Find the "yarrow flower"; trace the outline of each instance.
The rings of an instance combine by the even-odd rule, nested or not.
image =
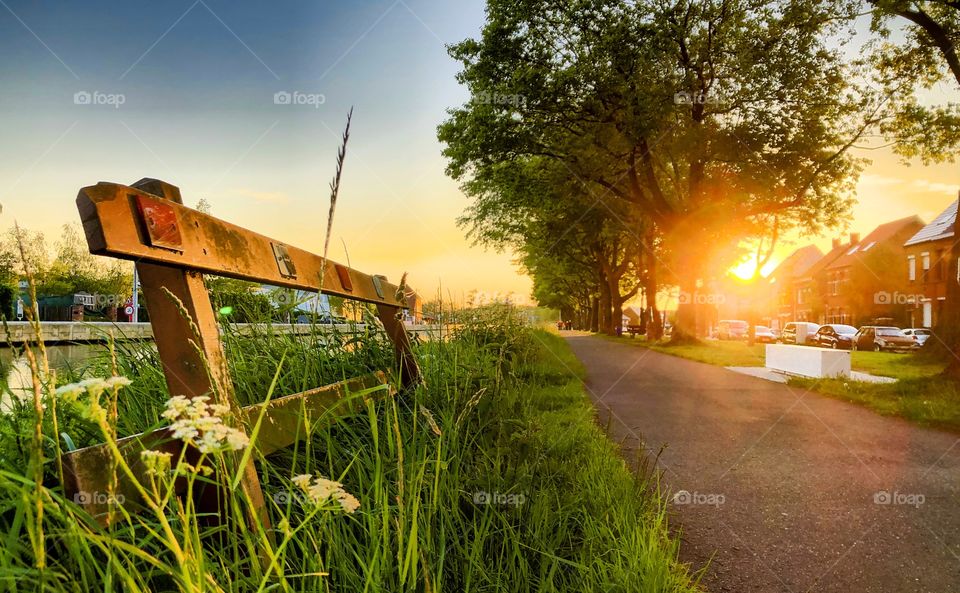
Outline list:
[[[314,476],[306,474],[296,476],[291,479],[292,483],[297,486],[316,504],[321,504],[332,499],[338,503],[345,512],[353,514],[360,506],[360,502],[353,496],[345,491],[341,483],[326,479],[320,476]]]
[[[94,397],[99,396],[103,391],[122,388],[131,385],[132,381],[126,377],[120,376],[115,376],[104,379],[102,378],[88,378],[77,383],[73,383],[61,386],[54,391],[56,396],[75,399],[87,392]]]
[[[184,396],[176,396],[167,401],[162,417],[173,422],[170,426],[173,438],[181,440],[194,446],[202,453],[210,453],[231,450],[241,450],[249,444],[249,439],[245,433],[224,424],[222,416],[229,412],[229,407],[221,404],[210,404],[208,396],[199,396],[191,399]]]
[[[161,474],[170,468],[172,454],[168,452],[163,452],[152,450],[143,450],[140,455],[148,474]]]

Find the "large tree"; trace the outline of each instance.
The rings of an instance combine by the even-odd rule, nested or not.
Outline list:
[[[848,191],[858,165],[846,152],[873,123],[872,96],[850,89],[852,78],[840,54],[826,42],[841,21],[832,4],[811,0],[776,2],[725,0],[667,2],[490,0],[483,35],[452,46],[449,53],[463,64],[459,78],[473,96],[439,128],[452,177],[465,181],[522,156],[537,155],[560,162],[600,204],[616,199],[638,211],[637,219],[651,219],[669,257],[660,267],[677,278],[682,290],[693,293],[703,276],[704,257],[716,245],[739,241],[727,223],[777,213],[784,227],[800,221],[810,229],[835,223],[849,206]],[[695,333],[696,308],[682,305],[674,336],[681,337]]]

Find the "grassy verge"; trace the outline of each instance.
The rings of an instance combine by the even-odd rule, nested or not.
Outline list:
[[[502,311],[496,311],[463,329],[455,338],[417,346],[427,385],[397,397],[369,403],[363,412],[335,422],[302,427],[308,437],[296,447],[256,460],[274,528],[273,541],[239,521],[226,530],[202,519],[190,505],[157,495],[153,511],[119,517],[111,529],[102,528],[61,492],[55,463],[67,435],[74,446],[111,438],[110,407],[116,401],[119,411],[114,424],[121,436],[158,425],[167,395],[151,348],[131,345],[117,352],[117,369],[134,384],[64,401],[45,380],[39,381],[42,417],[28,400],[0,418],[0,591],[337,591],[352,592],[696,591],[694,579],[677,560],[677,541],[668,536],[664,503],[648,482],[630,472],[614,447],[593,423],[593,412],[576,375],[577,363],[560,338],[524,327]],[[224,335],[240,400],[246,402],[289,393],[390,365],[390,347],[381,337],[237,336]],[[337,480],[360,504],[352,514],[333,500],[299,490],[293,477],[306,474]],[[239,472],[231,455],[212,453],[199,461],[232,480]],[[92,375],[111,375],[113,363],[107,355],[57,383]],[[233,491],[224,513],[241,518],[249,508],[249,500]],[[212,478],[171,460],[181,478],[199,484]],[[169,474],[157,472],[161,495]],[[39,427],[42,447],[30,438]]]
[[[960,432],[960,387],[952,382],[937,377],[945,365],[921,354],[855,351],[851,353],[851,366],[853,370],[899,379],[897,383],[889,384],[868,383],[838,379],[808,379],[792,378],[789,383],[838,399],[860,404],[884,415],[898,416],[921,424]],[[764,366],[764,345],[748,346],[745,342],[729,341],[706,341],[696,345],[672,346],[666,343],[652,343],[640,338],[608,338],[664,353],[719,366]]]

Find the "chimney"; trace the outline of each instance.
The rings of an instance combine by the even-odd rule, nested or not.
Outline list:
[[[859,244],[860,240],[860,234],[858,233],[851,233],[850,236],[850,241],[851,245]]]
[[[840,247],[840,239],[838,238],[833,238],[832,243],[832,249],[836,249]]]

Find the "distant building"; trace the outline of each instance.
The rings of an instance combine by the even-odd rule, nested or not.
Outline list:
[[[766,293],[769,305],[765,310],[770,311],[769,320],[770,326],[776,329],[782,329],[785,324],[791,321],[797,320],[797,280],[803,278],[816,263],[822,259],[824,255],[821,250],[814,245],[809,245],[796,250],[784,259],[763,281],[763,286],[757,290]]]
[[[911,216],[880,225],[858,243],[853,245],[825,267],[826,289],[823,294],[824,310],[818,322],[854,325],[869,324],[874,318],[892,318],[901,323],[908,299],[903,281],[902,262],[905,254],[903,243],[924,227],[923,221],[918,216]]]
[[[414,290],[407,288],[405,293],[405,297],[407,306],[403,312],[403,320],[407,323],[416,325],[424,323],[423,308],[423,300]]]
[[[954,227],[959,201],[954,201],[938,216],[908,239],[904,244],[906,263],[906,278],[912,300],[908,305],[909,322],[911,327],[933,327],[938,322],[946,296],[946,282],[956,273],[951,269],[949,264],[954,236]]]
[[[826,268],[851,248],[859,243],[859,234],[851,233],[849,243],[843,243],[837,238],[833,239],[831,250],[803,272],[794,276],[793,287],[793,312],[795,316],[791,321],[800,321],[819,322],[824,313],[823,296],[826,292]]]

